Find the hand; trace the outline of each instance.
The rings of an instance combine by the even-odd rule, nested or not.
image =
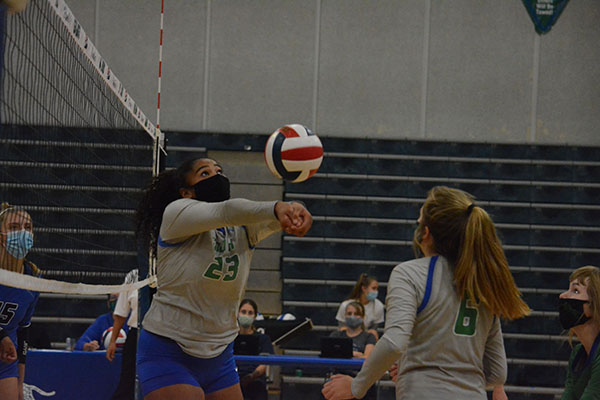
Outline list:
[[[116,350],[116,341],[112,341],[112,339],[106,351],[106,357],[111,363],[114,359]]]
[[[296,202],[277,202],[275,206],[275,214],[281,225],[282,230],[289,234],[292,234],[301,237],[305,235],[312,225],[312,216],[308,210],[301,204]]]
[[[83,346],[83,350],[86,351],[93,351],[98,350],[100,346],[96,340],[93,340],[93,341],[86,343]]]
[[[389,370],[389,373],[390,377],[394,383],[396,383],[398,372],[398,364],[396,363],[395,362]]]
[[[0,342],[0,361],[4,363],[11,363],[17,360],[17,354],[15,346],[10,337],[6,336]]]
[[[508,398],[506,394],[504,389],[504,385],[499,385],[494,387],[492,395],[492,400],[508,400]]]
[[[357,351],[353,351],[353,358],[364,358],[364,353]]]
[[[323,396],[328,400],[342,400],[353,399],[354,397],[351,391],[351,387],[353,378],[349,376],[345,375],[338,375],[333,376],[330,381],[326,382],[322,390]]]

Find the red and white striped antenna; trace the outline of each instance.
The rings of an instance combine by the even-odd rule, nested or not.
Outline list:
[[[162,58],[163,36],[163,31],[164,9],[164,0],[161,0],[161,4],[160,27],[160,34],[159,57],[158,81],[158,93],[156,125],[157,129],[160,129],[159,125],[160,123],[160,102],[161,88],[162,66]]]

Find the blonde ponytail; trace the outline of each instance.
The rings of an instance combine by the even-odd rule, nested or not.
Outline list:
[[[454,275],[457,292],[462,296],[466,296],[488,308],[493,314],[509,320],[520,318],[530,313],[530,309],[522,299],[511,273],[493,222],[485,210],[475,204],[473,196],[463,191],[442,186],[431,188],[423,206],[421,225],[428,227],[432,235],[436,252],[444,257],[455,266]]]

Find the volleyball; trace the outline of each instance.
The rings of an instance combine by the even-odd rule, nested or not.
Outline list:
[[[112,333],[113,327],[109,327],[104,331],[102,335],[102,339],[104,347],[104,349],[108,349],[112,335]],[[123,347],[125,343],[127,336],[126,332],[122,329],[121,329],[119,333],[119,335],[116,340],[116,345],[118,350],[119,349]]]
[[[309,129],[302,125],[296,124],[290,124],[280,128],[271,134],[267,141],[264,154],[266,163],[269,169],[276,177],[292,182],[302,182],[308,179],[316,173],[321,164],[323,157],[323,150],[321,142],[318,137]]]

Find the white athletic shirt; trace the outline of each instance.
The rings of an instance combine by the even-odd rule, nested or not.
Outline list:
[[[441,255],[432,269],[429,257],[409,261],[396,266],[390,276],[386,301],[386,321],[384,334],[352,383],[352,391],[355,397],[361,398],[370,386],[385,373],[395,361],[399,360],[399,371],[396,387],[396,399],[408,400],[417,399],[444,399],[463,400],[486,399],[485,386],[504,384],[507,372],[506,358],[499,320],[483,307],[460,300],[453,283],[453,267]]]
[[[199,358],[213,358],[220,354],[238,336],[237,312],[241,297],[247,282],[254,245],[281,228],[273,210],[276,202],[256,202],[243,199],[234,199],[216,203],[208,203],[190,199],[179,199],[168,205],[163,214],[157,254],[157,271],[158,289],[154,296],[149,310],[143,319],[143,327],[150,332],[175,340],[184,352]]]
[[[126,324],[131,328],[137,328],[138,320],[137,316],[138,314],[138,290],[131,290],[120,294],[115,305],[114,314],[125,318],[129,317]],[[131,284],[138,281],[138,269],[133,269],[125,276],[124,284]]]
[[[382,302],[377,299],[372,300],[374,301],[370,301],[365,305],[363,305],[365,312],[364,324],[367,329],[371,329],[374,325],[384,323],[384,306]],[[352,299],[348,299],[341,303],[338,309],[336,316],[336,320],[341,323],[345,325],[345,314],[346,308],[349,303],[357,300]]]

